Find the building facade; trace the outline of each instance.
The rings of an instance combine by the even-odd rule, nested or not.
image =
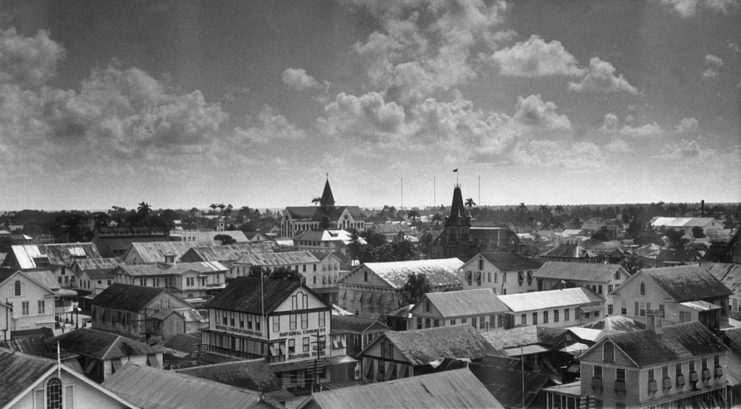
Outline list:
[[[505,295],[498,296],[500,301],[508,307],[512,316],[510,321],[516,326],[537,325],[543,327],[563,327],[576,326],[600,319],[603,315],[605,302],[603,298],[596,294],[591,289],[579,287],[565,289]]]
[[[4,325],[1,329],[3,340],[10,339],[12,331],[34,329],[42,327],[55,329],[55,293],[46,286],[31,278],[28,274],[20,271],[9,274],[0,274],[0,300],[8,306],[2,313],[6,315],[0,319]]]
[[[460,272],[463,289],[489,288],[493,290],[495,294],[511,294],[534,291],[538,288],[533,275],[542,264],[541,263],[516,253],[504,252],[478,253],[461,267]]]
[[[419,329],[462,324],[468,324],[482,331],[487,331],[491,329],[510,327],[507,320],[511,317],[508,306],[502,303],[492,289],[478,289],[443,292],[427,293],[410,311],[412,324],[411,328]]]
[[[191,263],[165,263],[134,265],[122,265],[113,269],[114,282],[123,284],[166,289],[172,293],[187,299],[209,296],[214,294],[226,287],[226,276],[230,269],[217,262],[195,262]]]

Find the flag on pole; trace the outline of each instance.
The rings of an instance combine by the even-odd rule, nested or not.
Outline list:
[[[454,173],[458,172],[458,168],[457,168],[453,170]]]

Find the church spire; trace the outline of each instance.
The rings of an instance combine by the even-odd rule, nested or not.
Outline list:
[[[335,202],[329,182],[328,178],[328,174],[327,173],[327,178],[325,184],[322,196],[320,202],[320,206],[334,206]]]
[[[450,221],[456,221],[460,219],[464,219],[467,215],[462,196],[462,193],[459,185],[456,185],[454,191],[453,198],[451,206],[451,212],[449,218]]]

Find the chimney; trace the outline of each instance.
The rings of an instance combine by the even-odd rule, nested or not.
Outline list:
[[[705,204],[704,200],[701,200],[701,206],[700,210],[701,212],[700,217],[705,217]]]
[[[662,311],[658,309],[654,310],[647,310],[647,329],[654,330],[655,334],[660,336],[663,334],[662,321],[663,316],[662,315]]]
[[[164,255],[165,263],[168,264],[174,265],[175,263],[175,255],[173,254],[166,254]]]

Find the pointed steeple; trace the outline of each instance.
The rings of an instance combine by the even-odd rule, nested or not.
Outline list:
[[[327,177],[324,188],[322,196],[320,202],[320,206],[334,206],[335,202],[329,182],[328,178],[328,174]]]
[[[453,196],[450,215],[448,219],[450,221],[456,221],[467,217],[466,211],[462,197],[462,193],[459,185],[456,185]]]

